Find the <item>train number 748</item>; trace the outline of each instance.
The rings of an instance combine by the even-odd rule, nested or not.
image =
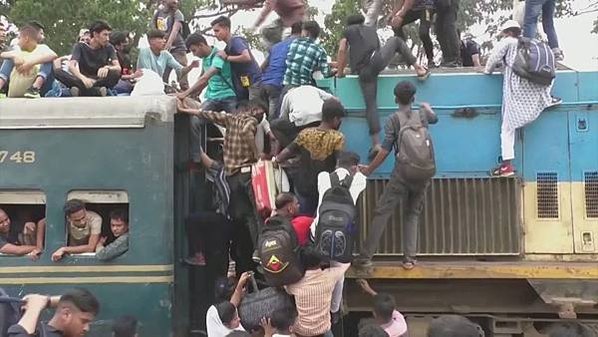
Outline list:
[[[36,159],[35,157],[36,153],[33,151],[18,151],[12,152],[4,150],[0,150],[0,164],[4,163],[8,163],[10,162],[20,164],[27,164],[34,163]]]

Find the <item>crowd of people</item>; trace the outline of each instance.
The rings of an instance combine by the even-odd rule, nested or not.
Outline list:
[[[246,39],[233,33],[231,19],[222,15],[211,22],[214,37],[226,46],[221,50],[198,32],[190,33],[176,0],[164,0],[151,22],[152,29],[146,33],[149,47],[140,49],[135,68],[128,54],[130,40],[127,32],[114,32],[107,22],[97,21],[80,31],[70,56],[60,57],[44,42],[44,27],[35,21],[20,27],[15,46],[6,46],[5,35],[0,25],[0,88],[6,88],[7,97],[107,96],[136,94],[157,78],[160,93],[170,92],[177,100],[177,112],[188,115],[191,138],[191,168],[204,168],[211,193],[211,204],[188,216],[186,223],[189,240],[188,264],[196,266],[214,265],[220,277],[226,275],[229,254],[235,262],[238,284],[219,279],[216,283],[216,300],[207,313],[208,337],[248,335],[241,324],[238,310],[248,279],[286,266],[279,256],[270,254],[266,261],[262,242],[270,237],[269,226],[284,223],[283,241],[290,237],[301,277],[283,285],[286,293],[293,296],[295,305],[278,311],[261,321],[264,335],[331,336],[331,325],[339,315],[345,271],[351,266],[366,275],[371,271],[373,255],[399,201],[403,200],[401,212],[406,214],[403,232],[404,259],[402,265],[408,271],[416,266],[418,224],[428,186],[435,172],[433,145],[428,126],[439,121],[429,103],[415,105],[416,87],[410,80],[397,83],[393,93],[398,108],[381,127],[377,106],[377,77],[397,54],[414,70],[418,80],[425,81],[436,66],[430,31],[433,22],[442,53],[441,67],[482,67],[481,50],[469,34],[460,42],[456,26],[459,0],[407,0],[393,10],[388,22],[396,34],[382,46],[376,32],[383,1],[367,1],[366,16],[357,13],[347,18],[334,63],[318,41],[322,29],[316,21],[305,21],[305,3],[291,0],[267,0],[254,29],[258,29],[272,10],[280,17],[260,31],[269,54],[262,66],[258,64]],[[544,109],[559,103],[550,93],[552,84],[536,84],[513,71],[520,36],[535,37],[535,25],[541,12],[554,58],[562,57],[552,23],[554,0],[528,1],[523,31],[517,22],[507,21],[501,29],[503,38],[490,54],[483,71],[490,75],[499,63],[505,63],[501,139],[503,164],[491,173],[500,176],[514,175],[514,131],[535,120]],[[68,243],[52,253],[52,261],[60,261],[65,255],[96,252],[97,259],[108,260],[119,256],[128,250],[128,213],[117,208],[110,213],[111,242],[101,236],[102,218],[79,200],[69,200],[64,207],[68,230]],[[28,336],[34,333],[40,310],[57,305],[56,316],[47,324],[50,335],[79,336],[78,331],[85,331],[99,309],[98,301],[87,291],[76,290],[57,299],[32,295],[26,298],[27,312],[9,336]],[[346,149],[341,123],[348,114],[340,100],[315,86],[314,72],[329,76],[357,75],[364,99],[371,144],[367,165],[361,165],[360,156]],[[367,179],[392,152],[396,155],[395,167],[376,207],[363,250],[353,259],[354,220],[358,196],[366,187]],[[8,213],[0,210],[0,253],[38,257],[43,251],[45,219],[25,222],[21,232],[12,230]],[[391,295],[375,293],[364,280],[359,283],[374,298],[374,320],[360,328],[360,336],[408,336],[408,328]],[[276,196],[271,214],[258,211],[251,170],[261,159],[270,161],[274,170],[283,169],[289,177],[291,187]],[[429,337],[479,336],[479,327],[461,316],[443,316],[431,322]],[[403,26],[417,20],[428,63],[420,65],[405,41]],[[209,154],[203,141],[207,122],[226,129],[221,151]],[[225,0],[229,5],[254,6],[255,0]],[[189,70],[199,67],[201,58],[201,76],[189,80]],[[334,229],[334,220],[344,219],[347,226]],[[66,313],[75,312],[81,317],[73,324]],[[179,85],[168,83],[174,69]],[[131,319],[121,325],[132,326]],[[189,63],[187,53],[194,55]]]

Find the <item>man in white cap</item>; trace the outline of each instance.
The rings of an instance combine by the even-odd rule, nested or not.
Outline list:
[[[503,38],[491,52],[484,73],[490,74],[501,61],[505,63],[504,72],[503,89],[501,139],[502,164],[492,171],[492,175],[504,177],[515,175],[515,170],[511,162],[515,156],[514,150],[515,134],[516,130],[536,120],[544,109],[560,104],[561,100],[550,95],[552,85],[543,85],[532,82],[515,74],[512,67],[517,56],[518,40],[521,34],[521,27],[515,20],[508,20],[501,28]]]

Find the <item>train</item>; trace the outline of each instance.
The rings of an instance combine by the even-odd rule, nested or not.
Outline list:
[[[519,131],[516,143],[516,177],[494,178],[488,171],[499,163],[502,75],[488,75],[456,69],[435,72],[425,83],[402,71],[384,72],[379,76],[378,105],[382,120],[396,109],[392,91],[398,81],[413,81],[417,87],[416,102],[429,102],[439,116],[439,123],[430,127],[435,146],[438,171],[428,192],[419,230],[418,266],[409,272],[401,269],[401,215],[398,210],[385,232],[368,281],[375,290],[392,293],[409,324],[411,337],[422,337],[432,317],[455,312],[478,322],[490,337],[538,336],[546,326],[574,323],[594,330],[598,325],[598,160],[598,72],[558,71],[553,91],[564,103],[543,112],[538,120]],[[182,262],[187,252],[185,217],[207,200],[203,172],[185,169],[189,156],[188,116],[176,114],[176,100],[171,97],[116,97],[98,98],[0,99],[0,208],[34,210],[47,218],[44,252],[36,262],[24,257],[0,255],[0,286],[15,297],[34,292],[56,295],[73,286],[87,287],[99,297],[102,309],[89,334],[100,337],[109,334],[111,318],[130,313],[139,318],[141,336],[202,336],[209,278],[205,267],[189,267]],[[127,209],[130,221],[130,250],[111,262],[100,262],[91,254],[74,254],[54,263],[50,254],[66,242],[66,221],[61,206],[72,197],[87,201],[87,208],[101,214],[107,227],[109,209]],[[348,149],[359,153],[365,162],[370,144],[364,112],[365,108],[356,76],[321,80],[317,84],[339,98],[349,112],[342,126]],[[391,157],[370,178],[358,204],[360,237],[366,236],[376,202],[393,168]],[[345,336],[355,336],[354,323],[371,312],[371,299],[356,285],[357,274],[349,270],[344,293]],[[204,141],[209,151],[219,137],[210,137],[212,129]]]

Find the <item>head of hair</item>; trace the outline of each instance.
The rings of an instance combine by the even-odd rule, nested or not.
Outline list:
[[[110,38],[109,39],[110,43],[114,46],[116,46],[123,43],[128,39],[129,33],[125,31],[115,31],[110,34]]]
[[[148,40],[159,38],[164,39],[165,37],[165,33],[159,30],[155,29],[148,31],[147,36]]]
[[[301,258],[301,262],[306,269],[315,269],[320,268],[322,263],[322,259],[320,255],[314,246],[308,246],[301,250],[300,254]]]
[[[129,223],[129,221],[128,212],[127,212],[123,209],[113,209],[109,214],[109,218],[115,220],[121,220],[127,224]]]
[[[359,25],[364,24],[365,20],[365,17],[361,14],[354,14],[349,16],[348,16],[346,20],[346,24],[349,26],[354,25]]]
[[[215,307],[218,313],[220,319],[223,324],[229,324],[235,317],[236,312],[236,308],[233,304],[228,301],[222,301],[224,302],[216,303]]]
[[[213,26],[217,25],[231,29],[231,21],[229,17],[225,16],[220,16],[212,21],[210,25]]]
[[[412,103],[414,97],[416,93],[416,88],[411,82],[407,81],[401,81],[395,86],[394,90],[394,94],[396,99],[399,104],[406,105]]]
[[[268,107],[266,103],[261,99],[253,99],[248,102],[248,104],[249,108],[253,115],[254,114],[263,114],[268,112]]]
[[[35,40],[36,39],[39,32],[34,26],[30,25],[25,25],[19,29],[19,34],[26,36]]]
[[[225,277],[218,277],[215,282],[214,294],[216,301],[229,301],[234,292],[236,286],[235,282]]]
[[[271,317],[271,323],[274,328],[280,333],[288,332],[290,328],[294,325],[297,318],[298,314],[297,310],[295,306],[288,306],[280,310],[274,311]]]
[[[291,25],[291,34],[293,35],[297,35],[301,34],[303,27],[303,22],[300,21],[295,23]]]
[[[376,324],[366,324],[366,325],[360,328],[358,333],[358,337],[389,337],[385,330],[380,326]]]
[[[348,169],[354,166],[359,165],[360,160],[360,156],[356,153],[352,151],[342,151],[339,155],[337,161],[337,167],[341,167],[347,169]]]
[[[275,206],[277,210],[285,207],[291,203],[296,199],[296,197],[293,193],[287,192],[283,192],[279,194],[278,194],[275,199]]]
[[[520,37],[522,33],[522,29],[517,27],[512,27],[504,30],[504,32],[509,33],[511,36],[516,37]]]
[[[95,315],[99,314],[100,305],[97,299],[91,292],[86,289],[82,288],[73,288],[61,296],[59,302],[59,306],[68,304],[72,305],[80,311],[85,313],[89,313]]]
[[[444,315],[432,320],[429,326],[427,336],[430,337],[480,337],[480,327],[463,316],[453,315]]]
[[[233,330],[225,337],[250,337],[252,336],[249,332],[237,330]]]
[[[138,322],[135,317],[129,315],[125,315],[115,319],[112,325],[113,337],[134,337],[137,331],[137,326]]]
[[[392,320],[393,311],[395,310],[396,304],[393,296],[389,294],[385,293],[379,293],[374,296],[374,305],[373,309],[376,317],[386,323]]]
[[[321,30],[319,24],[315,21],[308,21],[303,24],[303,30],[307,32],[308,32],[309,37],[313,39],[317,39],[319,37],[320,31]]]
[[[191,46],[196,46],[202,44],[207,46],[207,42],[205,38],[199,33],[193,33],[188,36],[185,42],[187,49],[190,49]]]
[[[99,20],[92,23],[89,28],[90,33],[92,38],[94,37],[94,33],[100,33],[105,30],[112,31],[112,29],[108,23],[104,21],[100,20]]]
[[[346,111],[344,107],[341,102],[336,99],[330,98],[325,100],[322,106],[322,121],[327,122],[332,121],[335,117],[342,118],[346,116]]]
[[[85,204],[82,200],[76,199],[71,199],[66,202],[63,208],[65,215],[70,216],[70,215],[79,211],[83,209],[85,209]]]
[[[34,27],[36,30],[38,32],[42,30],[45,30],[45,28],[40,22],[33,20],[35,21],[31,21],[26,25]]]

